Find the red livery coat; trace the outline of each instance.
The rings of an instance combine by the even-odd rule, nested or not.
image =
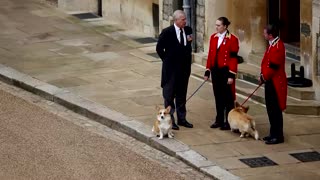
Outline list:
[[[279,106],[282,111],[286,109],[287,91],[287,77],[285,71],[285,47],[283,42],[279,39],[277,39],[268,47],[265,53],[261,63],[261,74],[264,80],[267,81],[272,81],[276,91],[278,100]]]
[[[239,41],[237,37],[227,31],[223,40],[219,48],[219,51],[217,59],[218,61],[218,68],[228,67],[230,73],[234,74],[236,77],[238,65],[238,61],[236,56],[239,50]],[[217,33],[215,33],[211,35],[208,55],[207,61],[206,68],[210,70],[214,67],[214,62],[217,55],[217,50],[218,40],[219,38]],[[234,100],[235,98],[235,80],[232,85],[231,84],[233,95]]]

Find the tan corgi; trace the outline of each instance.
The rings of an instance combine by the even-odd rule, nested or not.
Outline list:
[[[253,137],[257,140],[259,139],[259,135],[258,132],[255,127],[255,122],[253,118],[249,115],[247,113],[249,109],[249,107],[247,106],[243,106],[243,107],[237,102],[235,102],[235,108],[230,111],[228,115],[228,121],[230,125],[231,131],[239,130],[241,134],[240,137],[242,138],[246,136],[246,135],[250,135]]]
[[[157,113],[157,118],[154,122],[153,129],[152,127],[152,132],[159,136],[159,139],[163,139],[163,136],[168,135],[169,138],[173,138],[174,136],[173,132],[172,131],[172,120],[170,114],[171,106],[169,106],[165,109],[158,106],[156,107]]]

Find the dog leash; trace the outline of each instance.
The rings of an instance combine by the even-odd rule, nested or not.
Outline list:
[[[200,88],[204,85],[207,80],[204,80],[198,88],[187,98],[186,102],[178,107],[175,108],[178,109],[180,108],[187,103],[190,98],[194,96],[194,94],[198,92]]]
[[[187,98],[186,103],[187,103],[190,98],[204,85],[207,80],[204,80],[200,86]]]
[[[248,100],[257,90],[263,83],[260,83],[256,88],[247,98],[241,105],[242,107]]]

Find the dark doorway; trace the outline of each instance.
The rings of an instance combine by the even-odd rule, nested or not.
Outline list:
[[[159,34],[159,5],[154,3],[152,5],[153,22],[153,26],[155,34],[155,37],[158,38]]]
[[[102,17],[102,0],[97,0],[98,8],[97,15],[101,17]]]
[[[278,17],[280,17],[279,13],[280,7],[280,3],[279,1],[281,0],[268,0],[268,22],[269,24],[273,24],[278,23],[280,18]]]
[[[273,24],[275,23],[278,24],[280,23],[280,36],[281,38],[285,43],[299,47],[300,45],[300,0],[268,0],[268,23]],[[289,5],[290,2],[290,7]]]
[[[287,43],[292,45],[299,46],[300,44],[300,0],[281,0],[280,7],[280,18],[282,22],[283,20],[283,28],[280,29],[280,35],[283,41]],[[289,5],[290,2],[290,7]]]

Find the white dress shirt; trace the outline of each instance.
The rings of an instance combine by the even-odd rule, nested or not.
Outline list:
[[[218,37],[219,37],[218,41],[217,48],[219,48],[224,38],[227,31],[226,31],[222,33],[218,33]]]
[[[180,31],[181,31],[179,27],[174,24],[175,29],[177,38],[180,43]],[[183,28],[182,27],[183,32],[184,44],[185,47],[186,45],[186,36]]]
[[[279,39],[278,35],[276,38],[275,38],[271,41],[269,41],[269,42],[268,53],[272,45],[275,41]]]
[[[279,37],[278,36],[271,41],[269,41],[269,45],[271,46],[272,45],[274,41],[278,40]]]

